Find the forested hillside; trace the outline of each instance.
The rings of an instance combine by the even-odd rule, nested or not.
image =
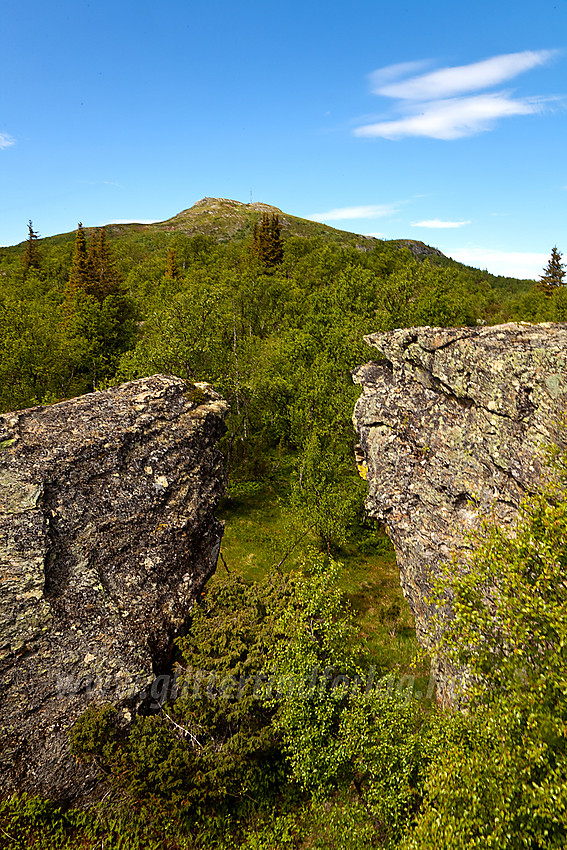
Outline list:
[[[518,671],[506,666],[504,696],[478,697],[478,709],[460,718],[444,718],[431,706],[426,660],[410,669],[415,650],[411,619],[397,583],[392,550],[382,531],[364,517],[365,484],[356,467],[351,416],[359,390],[351,382],[350,370],[374,356],[362,338],[370,332],[418,325],[447,326],[567,320],[567,292],[563,285],[549,289],[462,266],[421,243],[366,238],[289,216],[271,207],[207,199],[168,221],[152,225],[112,225],[39,240],[30,221],[27,241],[0,251],[0,411],[53,402],[161,371],[213,385],[231,404],[222,445],[229,481],[223,512],[227,525],[218,572],[179,647],[180,695],[157,693],[153,708],[125,735],[109,707],[88,713],[71,734],[76,757],[94,759],[109,781],[108,797],[94,813],[62,812],[41,801],[28,799],[2,804],[0,826],[19,846],[46,847],[139,847],[354,848],[379,847],[562,847],[566,838],[567,789],[563,690],[551,687],[541,699],[517,687]],[[558,498],[551,518],[540,500],[526,518],[525,547],[530,546],[529,522],[538,526],[540,539],[565,525],[564,503]],[[276,674],[307,683],[317,669],[310,694],[270,686]],[[195,687],[192,672],[206,670],[214,677],[207,694]],[[565,565],[565,543],[554,538],[552,563]],[[560,663],[547,642],[546,665],[556,672]],[[219,681],[238,682],[228,696]]]
[[[0,250],[0,409],[8,410],[82,394],[113,382],[159,370],[213,383],[232,403],[230,447],[232,465],[238,441],[245,440],[249,464],[258,461],[264,447],[283,443],[297,449],[320,427],[333,432],[354,398],[347,371],[369,355],[361,337],[367,332],[409,325],[455,325],[518,320],[561,320],[565,310],[562,289],[548,299],[530,283],[500,278],[456,264],[421,243],[385,242],[342,232],[325,226],[239,204],[209,200],[160,225],[114,225],[99,231],[80,228],[76,233],[40,240],[30,224],[28,239],[19,246]],[[261,227],[262,215],[279,217],[280,253],[275,259],[264,256],[254,246],[254,226]],[[327,403],[338,410],[322,410]]]

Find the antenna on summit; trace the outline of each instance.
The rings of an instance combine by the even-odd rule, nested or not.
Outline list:
[[[252,189],[250,189],[250,202],[248,203],[252,204]]]

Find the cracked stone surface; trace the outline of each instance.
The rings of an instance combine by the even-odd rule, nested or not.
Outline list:
[[[352,377],[364,388],[352,418],[360,437],[369,488],[366,504],[369,513],[384,523],[396,549],[402,588],[415,617],[418,641],[427,647],[431,640],[431,606],[428,599],[438,567],[469,547],[467,533],[478,525],[480,517],[493,514],[499,523],[511,524],[523,495],[534,490],[546,473],[541,446],[554,442],[565,446],[564,420],[567,409],[567,324],[513,324],[478,328],[412,328],[367,336],[365,341],[380,351],[380,359],[357,368]],[[454,699],[453,673],[440,658],[437,662],[438,699],[446,705]]]
[[[69,754],[67,730],[92,701],[115,703],[128,721],[157,673],[166,668],[174,639],[184,628],[190,607],[215,569],[223,528],[213,515],[224,484],[221,455],[214,446],[224,431],[225,402],[206,384],[191,385],[178,378],[157,375],[46,407],[39,407],[0,416],[0,745],[1,756],[0,793],[25,790],[65,800],[85,793],[95,784],[94,773],[76,763]]]

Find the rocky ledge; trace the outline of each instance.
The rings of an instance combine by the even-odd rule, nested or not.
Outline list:
[[[191,385],[177,378],[159,375],[46,407],[39,407],[0,416],[0,750],[2,754],[0,793],[25,790],[63,799],[80,796],[94,786],[95,776],[70,758],[67,731],[82,711],[93,702],[109,702],[121,708],[127,722],[156,675],[167,667],[174,639],[184,628],[190,607],[215,569],[223,529],[213,513],[223,487],[222,458],[214,446],[224,430],[225,402],[206,384]]]
[[[367,336],[366,341],[380,351],[381,359],[358,368],[353,377],[364,389],[355,409],[354,422],[359,434],[369,488],[366,505],[369,513],[384,523],[396,549],[402,587],[415,617],[418,640],[427,647],[430,643],[432,610],[428,598],[440,565],[468,548],[467,533],[477,525],[480,517],[492,514],[500,524],[512,523],[523,495],[537,487],[544,471],[542,446],[554,442],[565,446],[564,418],[567,407],[567,324],[519,324],[477,328],[412,328]],[[451,672],[437,659],[438,697],[442,704],[450,703],[454,696]]]

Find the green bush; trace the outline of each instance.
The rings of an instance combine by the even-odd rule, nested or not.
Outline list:
[[[73,725],[69,733],[71,753],[79,759],[87,761],[98,757],[105,759],[112,757],[115,749],[115,740],[117,731],[116,722],[116,710],[110,705],[91,706],[83,713]]]
[[[515,527],[509,531],[487,521],[475,538],[473,551],[465,563],[454,563],[440,584],[437,597],[440,602],[450,595],[454,618],[441,622],[444,631],[436,650],[469,671],[469,684],[464,693],[467,710],[448,719],[426,786],[425,804],[408,849],[493,847],[501,849],[566,847],[567,840],[567,556],[567,525],[566,456],[557,456],[555,481],[524,501]]]

